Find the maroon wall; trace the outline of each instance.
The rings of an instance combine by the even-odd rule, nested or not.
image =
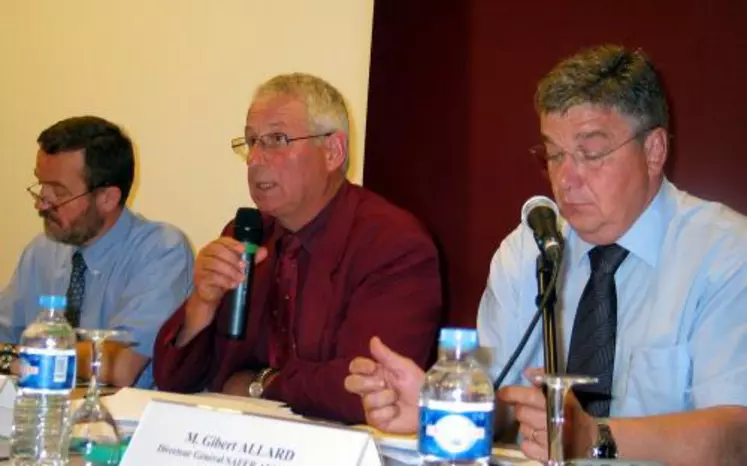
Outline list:
[[[376,0],[375,5],[364,175],[365,185],[418,215],[431,230],[441,245],[448,273],[449,319],[452,324],[472,325],[488,271],[490,258],[504,236],[516,226],[523,201],[531,195],[550,191],[526,149],[538,141],[538,123],[531,104],[536,83],[556,62],[582,47],[608,42],[643,48],[660,68],[672,101],[674,151],[670,174],[678,186],[703,197],[722,201],[743,212],[747,212],[747,190],[742,179],[747,171],[747,0],[683,1],[630,0],[623,3],[596,0],[513,2],[490,0]]]

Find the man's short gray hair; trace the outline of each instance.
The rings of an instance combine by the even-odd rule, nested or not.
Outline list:
[[[539,114],[554,113],[563,114],[576,105],[589,104],[608,109],[614,109],[627,116],[632,117],[638,122],[637,130],[661,127],[668,129],[669,115],[666,97],[657,72],[648,58],[639,50],[631,51],[617,45],[603,45],[583,50],[559,63],[540,81],[535,96],[535,107]]]

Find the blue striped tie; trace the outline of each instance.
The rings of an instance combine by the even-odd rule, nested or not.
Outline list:
[[[617,317],[617,297],[614,277],[615,273],[628,254],[626,249],[616,244],[604,246],[598,246],[589,251],[591,273],[580,300],[574,322],[566,371],[570,374],[593,376],[599,379],[598,384],[581,386],[573,391],[584,409],[594,417],[609,417],[616,345]]]

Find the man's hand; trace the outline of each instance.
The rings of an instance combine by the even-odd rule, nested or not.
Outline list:
[[[359,357],[353,360],[350,365],[350,374],[345,380],[345,387],[349,392],[361,396],[367,423],[383,431],[394,433],[413,433],[417,431],[419,411],[418,402],[420,391],[425,375],[423,371],[411,360],[396,353],[383,344],[378,337],[372,337],[369,348],[374,359]]]
[[[252,371],[239,371],[241,372],[234,373],[224,384],[222,388],[222,393],[237,396],[249,397],[249,386],[257,375]]]
[[[497,401],[513,406],[516,420],[520,423],[519,432],[522,436],[521,450],[529,458],[537,461],[544,462],[548,460],[548,444],[546,399],[539,384],[535,383],[532,387],[516,386],[511,386],[500,388]],[[566,422],[563,427],[565,435],[566,445],[565,451],[571,458],[584,457],[588,451],[596,436],[596,422],[592,417],[585,413],[573,394],[569,393],[566,400],[564,417]],[[525,378],[533,381],[535,376],[545,372],[540,368],[531,368],[524,371]]]
[[[240,259],[244,249],[243,243],[229,237],[221,237],[201,249],[196,260],[194,272],[194,289],[186,304],[184,328],[180,331],[176,341],[176,346],[182,346],[188,343],[192,338],[213,321],[218,305],[226,292],[235,288],[244,280],[245,275],[244,271],[247,264]],[[255,264],[260,262],[267,257],[267,249],[261,246],[255,254]]]
[[[18,358],[14,358],[11,362],[10,367],[10,372],[11,374],[16,376],[20,376],[20,371],[21,367],[20,366],[20,362]]]

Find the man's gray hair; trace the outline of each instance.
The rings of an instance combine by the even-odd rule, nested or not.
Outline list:
[[[668,129],[669,115],[665,93],[659,77],[650,60],[639,50],[631,51],[617,45],[604,45],[583,50],[559,63],[540,81],[535,96],[535,107],[539,114],[556,113],[564,114],[572,107],[583,104],[589,104],[608,109],[614,109],[627,116],[634,118],[638,123],[638,130],[660,127]]]

